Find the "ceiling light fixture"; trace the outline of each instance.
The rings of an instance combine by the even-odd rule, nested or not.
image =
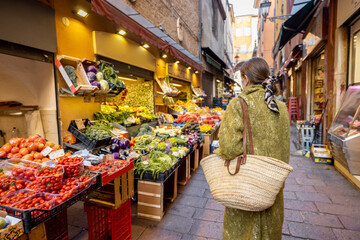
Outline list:
[[[15,112],[10,112],[9,115],[14,116],[19,116],[23,114],[21,111],[17,111]]]
[[[145,44],[142,45],[142,47],[144,47],[146,49],[150,47],[149,45],[145,43]]]
[[[179,64],[180,62],[181,61],[176,61],[175,64]]]
[[[198,74],[200,72],[196,71],[195,70],[195,74]]]
[[[186,69],[190,70],[192,68],[190,66]]]
[[[162,57],[163,58],[167,58],[167,54],[163,54]]]
[[[85,11],[81,9],[80,9],[76,11],[76,14],[80,16],[85,18],[86,17],[88,16],[88,13]]]
[[[124,35],[126,34],[126,31],[125,31],[121,29],[121,30],[118,31],[118,34],[123,36]]]
[[[171,83],[171,85],[178,87],[182,87],[182,85],[180,84],[175,83]]]
[[[215,80],[219,83],[222,81],[219,80]]]

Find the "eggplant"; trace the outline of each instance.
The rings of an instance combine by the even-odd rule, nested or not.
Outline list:
[[[124,142],[126,146],[125,148],[128,148],[130,144],[129,140],[127,138]]]
[[[112,144],[119,144],[120,140],[121,139],[115,138],[114,137],[111,141]]]
[[[126,141],[129,141],[127,140],[123,141],[121,141],[120,140],[119,145],[121,149],[126,149],[127,147]]]
[[[120,146],[118,144],[114,143],[110,146],[110,150],[113,154],[115,152],[119,152],[120,148]]]
[[[120,159],[120,154],[118,152],[114,152],[112,153],[114,157],[114,159]]]

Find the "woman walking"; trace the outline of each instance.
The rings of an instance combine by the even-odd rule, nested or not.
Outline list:
[[[285,105],[280,103],[273,97],[274,89],[273,85],[274,81],[270,76],[269,66],[263,58],[252,58],[243,64],[241,68],[242,84],[245,88],[239,96],[247,103],[253,137],[254,154],[264,156],[272,157],[283,161],[289,163],[290,139],[290,128],[287,110]],[[278,195],[273,206],[261,212],[253,212],[234,209],[226,207],[224,216],[223,229],[223,240],[276,240],[281,239],[284,214],[284,210],[283,191],[281,190]],[[220,147],[215,153],[219,155],[226,160],[230,160],[242,154],[242,138],[244,129],[241,103],[238,98],[234,98],[230,102],[227,108],[219,133],[219,141]]]

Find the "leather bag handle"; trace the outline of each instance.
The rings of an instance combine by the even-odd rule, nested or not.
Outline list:
[[[227,160],[226,163],[227,169],[230,175],[235,175],[239,172],[240,168],[240,165],[246,164],[247,156],[247,137],[249,137],[250,153],[250,154],[254,154],[253,143],[251,128],[248,109],[246,102],[240,96],[239,99],[241,103],[243,118],[244,131],[243,132],[243,154],[237,157],[237,161],[236,168],[234,173],[231,173],[229,168],[230,164],[230,160]]]

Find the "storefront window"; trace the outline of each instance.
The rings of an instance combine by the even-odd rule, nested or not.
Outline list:
[[[360,63],[360,31],[357,31],[353,36],[351,40],[352,42],[352,49],[351,68],[351,73],[350,84],[356,83],[360,83],[360,67],[358,66]]]

